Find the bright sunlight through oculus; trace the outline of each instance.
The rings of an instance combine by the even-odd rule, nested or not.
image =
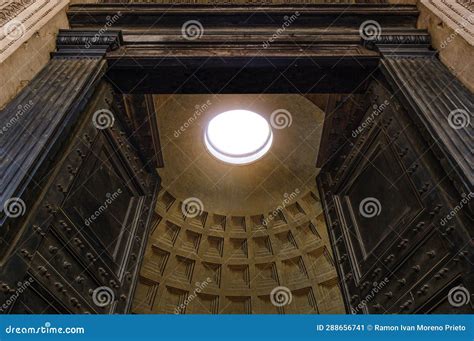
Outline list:
[[[208,125],[204,138],[206,146],[210,153],[218,159],[227,163],[243,165],[256,161],[266,154],[272,145],[273,135],[271,128],[267,121],[261,116],[253,112],[245,110],[232,110],[220,114],[213,118]]]

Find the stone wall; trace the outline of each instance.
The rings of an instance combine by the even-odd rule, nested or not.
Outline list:
[[[5,0],[0,6],[0,108],[2,108],[45,66],[49,59],[50,53],[55,47],[55,39],[59,28],[68,28],[67,18],[65,13],[69,0],[53,0],[49,1],[35,0]]]
[[[432,38],[432,44],[439,52],[440,59],[461,81],[472,92],[474,92],[474,10],[473,1],[461,0],[421,0],[418,6],[421,11],[418,23],[419,28],[424,28],[428,30]]]

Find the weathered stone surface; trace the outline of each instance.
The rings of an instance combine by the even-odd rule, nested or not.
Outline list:
[[[438,50],[441,61],[460,79],[462,83],[472,91],[474,91],[474,69],[472,65],[474,58],[474,13],[472,7],[467,1],[461,0],[454,1],[450,0],[437,1],[429,0],[421,0],[419,3],[420,15],[418,23],[419,28],[427,29],[431,35],[433,47]]]
[[[34,0],[9,0],[0,5],[0,108],[4,107],[46,64],[49,59],[50,52],[54,50],[56,34],[60,28],[67,28],[68,24],[65,12],[69,0],[40,1]]]

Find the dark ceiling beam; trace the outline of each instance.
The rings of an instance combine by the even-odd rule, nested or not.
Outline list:
[[[131,4],[86,4],[70,6],[68,14],[72,30],[121,30],[124,42],[119,49],[107,53],[108,77],[121,93],[271,93],[287,93],[330,92],[345,93],[365,91],[366,78],[377,68],[380,58],[379,52],[363,45],[359,30],[362,23],[368,20],[376,20],[382,28],[382,32],[393,35],[395,30],[412,35],[420,34],[416,27],[416,21],[419,13],[415,5],[365,4],[287,5],[277,6],[234,6]],[[198,20],[202,28],[202,35],[197,39],[186,39],[181,32],[183,24],[189,20]],[[292,17],[291,25],[281,26]]]
[[[121,56],[107,58],[109,66],[107,77],[115,85],[118,92],[125,93],[183,93],[241,93],[304,93],[338,92],[349,93],[353,91],[363,92],[369,75],[377,68],[380,59],[376,56],[355,59],[350,57],[336,58],[329,56],[315,58],[311,56],[287,57],[236,57],[222,58],[194,57],[190,56],[181,58],[151,57],[146,58],[142,56],[132,57]]]
[[[298,17],[291,25],[295,27],[332,27],[350,27],[357,28],[366,20],[376,20],[383,27],[408,27],[415,28],[419,13],[415,5],[366,4],[295,5],[277,6],[225,6],[203,5],[196,6],[180,5],[134,4],[84,4],[82,5],[72,5],[68,10],[69,21],[72,28],[96,27],[106,25],[114,14],[119,14],[120,18],[114,22],[114,28],[119,29],[126,27],[130,28],[134,27],[161,28],[180,26],[188,20],[199,20],[205,29],[215,27],[226,27],[230,28],[247,26],[248,27],[279,27],[293,14],[298,13]]]

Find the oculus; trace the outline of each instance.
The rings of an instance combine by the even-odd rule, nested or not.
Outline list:
[[[206,129],[204,139],[206,147],[211,154],[216,158],[226,163],[240,165],[248,164],[254,162],[264,156],[269,150],[273,141],[273,135],[272,130],[266,119],[257,113],[246,110],[231,110],[220,114],[211,119]]]

